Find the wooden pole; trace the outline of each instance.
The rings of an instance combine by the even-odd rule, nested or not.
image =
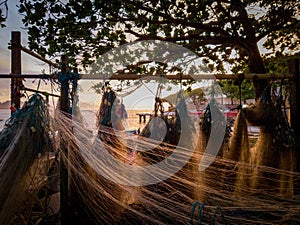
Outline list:
[[[110,76],[102,74],[79,74],[79,79],[84,80],[135,80],[140,79],[145,80],[156,79],[160,79],[160,76],[156,75],[145,74],[141,75],[131,74],[113,74]],[[164,78],[171,80],[184,80],[197,79],[201,80],[228,79],[238,79],[241,74],[197,74],[193,76],[187,75],[174,75],[165,75]],[[57,79],[56,74],[0,74],[0,78],[20,78],[35,79],[39,78],[44,79]],[[294,74],[243,74],[244,79],[254,79],[254,77],[261,79],[294,79]]]
[[[236,79],[242,76],[244,80],[245,79],[254,79],[255,77],[259,79],[285,79],[283,78],[289,79],[293,77],[293,75],[289,74],[257,74],[251,73],[249,74],[195,74],[191,76],[192,75],[186,74],[168,74],[170,75],[165,74],[163,77],[166,79],[173,80],[205,80],[212,79],[210,80],[219,79]],[[149,80],[153,78],[154,79],[159,79],[162,77],[158,74],[155,75],[151,74],[144,74],[140,75],[134,74],[80,74],[80,79],[93,79],[98,80],[102,79],[109,80],[128,80],[147,79]]]
[[[70,224],[69,203],[69,183],[68,178],[69,180],[68,167],[68,162],[67,164],[68,156],[68,144],[66,143],[61,143],[61,150],[65,156],[65,160],[61,158],[60,161],[60,197],[61,219],[61,225],[66,225]],[[61,85],[60,109],[61,111],[66,112],[68,111],[68,98],[69,84],[67,80],[68,79],[63,79],[66,74],[68,67],[68,60],[66,56],[62,56],[61,59],[61,70],[62,78],[60,79]]]
[[[21,33],[17,31],[12,31],[11,36],[11,73],[21,75],[21,47],[20,49],[21,43]],[[21,96],[20,92],[20,88],[22,85],[22,78],[11,78],[11,105],[17,109],[21,108],[20,107],[20,100]],[[15,110],[11,110],[12,114]]]
[[[300,84],[299,63],[299,58],[296,59],[290,60],[288,62],[289,72],[294,75],[294,79],[292,79],[291,78],[289,88],[290,86],[290,124],[292,129],[294,130],[295,138],[294,154],[293,158],[295,158],[296,164],[296,171],[300,173],[300,155],[298,152],[298,150],[300,146],[300,116],[299,118],[300,112]],[[296,181],[294,187],[294,194],[296,195],[300,195],[300,181]]]
[[[64,112],[67,112],[68,110],[68,100],[69,84],[67,79],[64,79],[64,76],[66,76],[66,73],[68,69],[68,60],[66,56],[64,54],[61,58],[61,69],[62,79],[60,80],[61,86],[61,91],[60,106],[60,110]]]
[[[300,84],[299,65],[299,58],[288,61],[289,73],[294,74],[294,78],[290,80],[290,119],[291,127],[294,131],[297,136],[300,137],[300,116],[299,118],[300,112]]]
[[[59,65],[55,63],[51,62],[53,61],[48,60],[34,52],[20,45],[21,50],[26,53],[46,63],[51,66],[58,68],[59,68]]]
[[[34,89],[23,87],[22,86],[21,90],[33,92],[42,94],[47,97],[48,96],[58,97],[59,99],[60,96],[55,94],[49,93],[45,91],[39,91]]]

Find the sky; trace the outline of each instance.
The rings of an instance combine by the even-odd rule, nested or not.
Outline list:
[[[12,31],[21,31],[21,43],[25,48],[27,45],[28,37],[27,32],[22,23],[22,16],[18,14],[18,10],[17,5],[19,1],[11,0],[8,3],[8,17],[5,23],[6,27],[4,28],[0,28],[0,74],[10,74],[11,58],[11,54],[7,44],[10,42]],[[146,88],[143,86],[132,94],[122,99],[129,110],[130,109],[136,108],[145,109],[152,109],[154,104],[154,99],[158,83],[155,84],[147,84]],[[39,60],[34,58],[23,52],[22,53],[22,74],[40,74],[44,69],[46,73],[49,73],[49,67]],[[97,108],[99,103],[99,96],[89,87],[98,81],[92,80],[94,81],[79,81],[80,89],[80,101],[87,103],[92,107]],[[0,103],[10,99],[10,79],[0,79]],[[29,88],[36,89],[38,85],[38,80],[27,80],[23,84]],[[50,92],[50,85],[43,82],[40,83],[39,90],[47,91]],[[172,86],[172,92],[178,91],[178,87]],[[171,93],[163,91],[163,97]]]
[[[22,16],[18,14],[18,9],[16,5],[20,2],[19,1],[13,0],[8,0],[8,17],[5,23],[6,27],[4,28],[0,28],[0,74],[9,74],[10,72],[11,61],[10,56],[10,50],[8,50],[8,44],[10,41],[12,31],[21,31],[21,44],[25,47],[27,47],[28,36],[27,32],[22,23]],[[147,88],[143,87],[124,99],[124,103],[130,108],[153,108],[154,101],[154,97],[153,93],[155,93],[157,88],[157,84],[148,86]],[[42,62],[22,52],[22,74],[39,74],[45,71],[45,73],[49,73],[49,67]],[[96,107],[99,102],[99,96],[95,95],[94,91],[90,90],[90,86],[96,82],[94,81],[80,81],[81,88],[80,97],[80,101],[88,103]],[[10,99],[10,79],[0,79],[0,103]],[[38,80],[26,80],[25,86],[29,88],[36,89],[38,85]],[[50,87],[49,83],[40,82],[39,90],[47,91],[50,92]],[[178,91],[174,85],[173,92]],[[164,94],[162,97],[172,93],[169,92]],[[260,44],[259,46],[261,51],[264,51]]]
[[[0,28],[0,74],[9,74],[11,71],[11,53],[8,48],[8,44],[11,38],[11,31],[21,31],[21,44],[26,47],[28,38],[26,29],[23,28],[22,19],[21,15],[18,14],[18,8],[15,6],[20,2],[15,0],[8,0],[8,17],[5,23],[6,27],[4,28]],[[31,73],[35,74],[36,73],[38,74],[45,70],[46,74],[49,70],[48,66],[44,64],[40,61],[30,56],[25,53],[22,53],[22,73],[27,74]],[[9,100],[10,90],[10,79],[0,79],[0,102],[4,101]],[[36,88],[37,80],[34,84],[32,81],[26,81],[26,86],[30,88]],[[41,87],[42,89],[43,83]]]
[[[9,74],[11,71],[11,53],[8,48],[8,44],[11,38],[11,31],[21,31],[21,44],[26,47],[27,45],[28,37],[26,29],[24,29],[22,22],[22,16],[18,14],[18,9],[16,5],[20,2],[19,1],[13,0],[8,0],[8,17],[5,23],[6,27],[4,28],[0,28],[0,74]],[[139,108],[148,109],[153,107],[154,101],[153,93],[151,93],[148,89],[153,90],[152,92],[156,92],[157,84],[153,84],[146,89],[137,90],[133,95],[124,98],[124,102],[127,103],[127,108]],[[40,74],[44,69],[46,73],[49,73],[49,67],[42,62],[38,60],[23,52],[22,53],[21,59],[22,61],[22,70],[21,68],[23,74]],[[92,80],[94,81],[79,81],[79,85],[81,86],[79,96],[80,94],[80,101],[87,103],[91,106],[97,108],[99,101],[99,96],[95,94],[94,90],[90,90],[90,87],[98,81]],[[0,103],[10,99],[10,79],[0,79]],[[27,79],[24,83],[25,86],[29,88],[36,89],[38,85],[38,80],[29,80]],[[51,88],[48,82],[47,85],[43,82],[41,82],[39,88],[41,90],[50,92]],[[29,95],[32,93],[28,93]]]

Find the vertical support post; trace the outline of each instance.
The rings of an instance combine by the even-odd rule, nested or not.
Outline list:
[[[298,152],[298,150],[300,146],[300,116],[299,118],[300,112],[300,82],[299,63],[299,58],[291,60],[288,61],[289,74],[294,74],[294,79],[291,79],[289,84],[290,90],[290,124],[292,129],[294,130],[295,138],[294,156],[296,161],[296,168],[295,168],[297,172],[300,172],[300,156]],[[298,183],[295,183],[294,188],[294,194],[299,195],[300,193],[300,181],[295,181]]]
[[[69,84],[68,79],[65,77],[68,69],[68,59],[64,54],[61,58],[61,72],[62,76],[60,80],[61,84],[61,88],[60,109],[61,111],[66,112],[68,111],[68,100]]]
[[[299,64],[299,58],[292,60],[288,61],[289,72],[290,74],[294,74],[295,78],[290,80],[290,121],[291,127],[299,138],[300,134],[300,116],[299,118],[300,112],[300,83]]]
[[[18,31],[12,31],[11,34],[11,74],[21,74],[21,33]],[[20,86],[22,86],[22,79],[18,78],[11,78],[11,106],[12,104],[11,110],[12,114],[14,112],[13,108],[18,109],[20,108],[20,97],[21,99],[20,90]]]
[[[61,225],[66,225],[70,224],[69,212],[68,207],[69,209],[69,186],[68,175],[69,177],[68,170],[68,161],[67,163],[68,157],[68,144],[63,142],[62,144],[61,142],[61,148],[62,154],[66,155],[64,160],[61,156],[60,163],[60,197],[61,219]],[[60,110],[64,112],[67,112],[68,108],[68,96],[69,86],[68,79],[65,78],[68,68],[68,61],[67,57],[63,55],[61,58],[61,78],[60,76],[61,89],[60,106]]]

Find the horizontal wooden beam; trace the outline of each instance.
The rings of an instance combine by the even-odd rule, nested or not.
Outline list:
[[[55,75],[43,74],[0,74],[0,78],[18,78],[35,79],[39,79],[37,78],[46,79],[55,79]]]
[[[121,80],[126,80],[147,79],[153,79],[151,78],[157,79],[161,77],[172,80],[191,80],[189,79],[196,80],[217,79],[236,79],[240,77],[242,77],[245,79],[252,79],[256,77],[260,79],[290,79],[294,77],[294,75],[292,74],[257,74],[251,73],[253,74],[196,74],[192,75],[184,74],[185,75],[176,74],[162,75],[164,76],[159,75],[147,74],[140,75],[132,74],[114,74],[110,75],[102,74],[80,74],[80,79],[92,79]]]
[[[34,52],[22,46],[21,45],[21,50],[26,53],[46,63],[51,66],[56,67],[54,68],[59,68],[59,64],[55,63],[51,62],[53,61],[48,60]]]
[[[151,80],[152,79],[158,79],[161,77],[171,80],[191,80],[189,79],[197,80],[220,79],[236,79],[242,77],[245,79],[253,79],[255,76],[259,79],[293,79],[295,75],[293,74],[257,74],[251,73],[253,74],[199,74],[191,75],[177,75],[179,74],[173,75],[162,75],[164,76],[159,75],[145,74],[141,75],[131,74],[114,74],[110,75],[102,74],[80,74],[80,79],[85,80],[128,80],[147,79]],[[54,74],[51,75],[47,74],[0,74],[0,78],[20,78],[35,79],[39,78],[44,79],[57,79],[57,76]]]

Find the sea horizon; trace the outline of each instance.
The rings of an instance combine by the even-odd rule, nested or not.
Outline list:
[[[129,109],[131,110],[127,110],[128,114],[128,119],[124,120],[124,126],[126,130],[135,130],[139,129],[141,130],[145,125],[146,124],[142,121],[140,124],[139,119],[138,113],[148,113],[152,112],[152,110],[146,109]],[[95,129],[96,117],[97,110],[87,109],[86,110],[85,108],[80,110],[86,122],[87,122],[91,129]],[[5,123],[9,118],[11,114],[9,109],[0,109],[0,131],[2,131],[4,127]],[[146,123],[149,119],[149,117],[146,117]]]

